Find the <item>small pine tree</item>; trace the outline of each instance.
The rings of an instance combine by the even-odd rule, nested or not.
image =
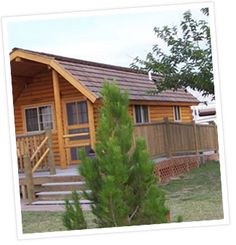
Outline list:
[[[129,100],[127,92],[121,92],[117,85],[105,82],[101,92],[103,98],[96,138],[97,140],[95,152],[97,157],[91,159],[87,157],[84,151],[79,152],[82,164],[79,168],[81,175],[84,176],[87,187],[92,191],[89,193],[85,193],[87,199],[92,202],[92,213],[96,216],[99,227],[108,227],[144,224],[153,224],[166,222],[166,218],[167,210],[164,204],[165,200],[164,193],[157,187],[157,180],[153,172],[154,164],[150,161],[144,140],[139,138],[136,142],[135,147],[132,147],[133,126],[131,117],[128,113]]]
[[[69,230],[73,230],[86,229],[87,227],[87,225],[83,215],[83,212],[80,206],[79,201],[79,197],[77,192],[75,191],[72,192],[72,198],[73,202],[72,204],[68,201],[70,200],[65,200],[65,212],[63,215],[63,225]]]

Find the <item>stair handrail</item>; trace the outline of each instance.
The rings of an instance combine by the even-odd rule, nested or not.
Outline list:
[[[31,157],[31,161],[35,158],[37,154],[43,146],[47,143],[47,147],[46,149],[38,161],[37,161],[32,170],[32,173],[34,173],[38,168],[41,164],[47,155],[49,155],[48,163],[49,165],[50,174],[54,174],[56,173],[55,168],[53,153],[52,148],[52,133],[50,129],[46,129],[45,132],[45,137],[44,139],[38,147]]]
[[[48,141],[48,137],[47,135],[44,139],[34,152],[30,159],[30,161],[34,161],[33,160],[41,149],[47,142]]]

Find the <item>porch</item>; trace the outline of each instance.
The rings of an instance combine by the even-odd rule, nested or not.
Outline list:
[[[146,142],[148,151],[155,164],[155,174],[159,177],[159,181],[164,181],[197,167],[207,159],[214,159],[218,158],[218,138],[216,125],[196,125],[194,122],[190,123],[184,123],[170,122],[166,117],[165,121],[153,123],[136,125],[134,130],[133,139],[134,145],[136,138],[143,137]],[[69,165],[66,169],[62,169],[59,165],[55,165],[54,156],[52,148],[52,143],[51,130],[46,131],[35,134],[17,136],[17,150],[19,174],[20,188],[21,195],[23,199],[28,199],[30,203],[34,203],[36,198],[40,200],[38,204],[47,203],[64,203],[64,199],[70,195],[72,190],[76,190],[80,192],[84,187],[83,178],[78,174],[77,165]]]
[[[91,96],[85,88],[81,86],[79,82],[66,73],[64,69],[53,63],[50,56],[46,57],[40,57],[29,54],[18,57],[22,53],[16,52],[11,57],[11,66],[15,123],[17,142],[17,149],[19,172],[24,172],[25,156],[29,154],[33,172],[50,169],[54,171],[50,164],[54,164],[58,165],[64,170],[68,165],[78,163],[76,156],[76,148],[81,147],[93,147],[95,142],[95,130],[93,110],[94,96]],[[48,146],[48,137],[45,133],[46,129],[51,129],[51,146]]]
[[[165,118],[165,120],[160,122],[140,124],[135,125],[133,136],[133,146],[135,143],[136,139],[140,137],[145,139],[148,151],[151,158],[154,159],[170,158],[176,156],[195,155],[199,155],[200,153],[213,151],[214,152],[218,152],[218,137],[216,125],[205,125],[195,124],[195,122],[189,123],[172,122]],[[62,164],[67,168],[62,168],[60,164],[55,164],[55,159],[53,149],[52,130],[46,128],[43,132],[31,133],[16,136],[16,141],[18,164],[18,169],[19,173],[25,173],[30,166],[33,176],[36,172],[49,171],[53,176],[56,172],[56,165],[57,167],[57,172],[64,172],[61,170],[68,168],[68,170],[73,169],[73,165],[69,165],[65,162]],[[66,142],[68,138],[75,138],[89,136],[89,132],[85,133],[80,133],[63,135],[63,140]],[[73,145],[67,144],[60,153],[64,154],[67,148],[76,148],[72,140]],[[85,145],[82,139],[80,144],[77,148],[86,146],[92,144],[88,137],[88,141]]]

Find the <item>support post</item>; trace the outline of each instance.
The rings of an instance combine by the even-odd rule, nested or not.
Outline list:
[[[32,166],[31,168],[30,156],[27,154],[25,154],[24,157],[24,164],[25,172],[25,176],[27,191],[28,201],[30,205],[35,199],[34,185],[33,181]]]
[[[167,155],[170,159],[172,156],[172,145],[171,138],[170,125],[168,117],[166,117],[164,118],[166,129],[166,138],[167,142],[166,143]]]
[[[48,138],[48,148],[50,149],[48,155],[48,160],[50,175],[55,175],[56,173],[54,158],[54,156],[52,146],[52,134],[51,129],[46,129],[45,132],[46,130],[46,135]]]
[[[214,136],[215,146],[215,151],[213,152],[218,153],[219,151],[218,135],[217,126],[214,122],[214,130],[215,138]]]
[[[87,100],[88,110],[89,127],[90,135],[91,146],[93,150],[95,150],[95,146],[96,136],[95,129],[94,118],[94,114],[93,105],[91,101]]]
[[[26,186],[25,185],[21,185],[20,188],[22,196],[22,199],[25,199],[23,200],[27,199],[27,193]]]
[[[60,95],[60,91],[58,75],[56,71],[54,70],[52,70],[52,76],[53,84],[54,96],[55,110],[56,118],[57,132],[59,148],[60,156],[60,165],[62,169],[65,169],[66,167],[66,157],[64,143],[63,134],[62,115],[61,100]]]

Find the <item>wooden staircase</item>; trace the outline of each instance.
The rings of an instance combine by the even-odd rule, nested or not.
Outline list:
[[[83,204],[90,204],[90,201],[85,199],[83,193],[85,191],[90,192],[85,187],[85,183],[82,177],[78,175],[50,175],[46,176],[33,177],[35,198],[30,204],[33,205],[65,205],[65,198],[72,202],[72,191],[77,191],[77,192],[81,198],[80,203]],[[20,186],[24,186],[25,179],[21,177],[20,182]],[[27,196],[27,194],[23,194]]]
[[[89,201],[84,199],[83,191],[85,191],[84,182],[83,178],[79,175],[76,164],[69,166],[65,169],[56,168],[54,160],[54,156],[52,148],[52,133],[50,129],[41,132],[32,134],[18,135],[16,139],[17,147],[18,165],[19,183],[21,198],[28,201],[26,202],[32,205],[65,204],[65,199],[72,200],[72,191],[76,191],[81,197],[81,203],[88,205]]]

